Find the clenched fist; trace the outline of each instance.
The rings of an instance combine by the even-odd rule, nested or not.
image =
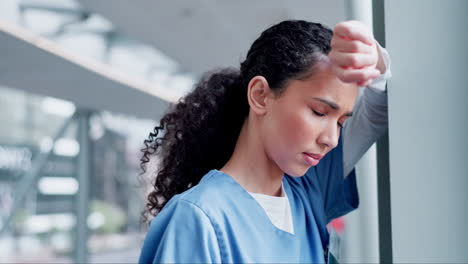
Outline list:
[[[339,79],[347,83],[356,83],[360,86],[367,86],[377,77],[385,71],[385,67],[380,49],[377,44],[370,29],[364,24],[358,21],[348,21],[340,23],[335,26],[331,43],[332,48],[328,56],[332,63],[332,69]]]

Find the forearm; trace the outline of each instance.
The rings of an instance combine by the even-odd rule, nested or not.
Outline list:
[[[343,130],[343,158],[344,174],[345,176],[349,174],[356,164],[370,147],[387,129],[388,125],[387,102],[387,96],[385,92],[366,88],[362,96],[357,103],[354,111],[355,115],[348,122]]]
[[[386,81],[391,77],[390,66],[390,62],[388,54],[384,49],[382,49],[384,64],[385,62],[385,72],[378,78],[373,81],[364,91],[362,95],[358,100],[355,107],[353,117],[348,120],[343,130],[343,156],[344,176],[348,175],[360,159],[370,147],[388,128],[388,109],[387,104]]]

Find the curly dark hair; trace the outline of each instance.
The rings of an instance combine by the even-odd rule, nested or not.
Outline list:
[[[209,170],[222,168],[231,157],[242,126],[249,112],[249,105],[247,99],[247,85],[254,76],[262,76],[267,80],[270,87],[278,95],[284,90],[289,80],[305,78],[313,74],[313,69],[320,57],[329,53],[332,30],[320,24],[299,20],[288,20],[274,25],[263,32],[254,42],[248,52],[245,61],[241,63],[240,69],[223,69],[205,74],[190,93],[181,99],[165,114],[144,143],[140,165],[144,174],[151,158],[158,156],[158,171],[151,172],[155,177],[152,191],[149,195],[144,214],[145,221],[150,215],[155,216],[174,195],[181,193],[198,183]]]

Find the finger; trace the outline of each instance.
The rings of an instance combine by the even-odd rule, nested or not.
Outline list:
[[[373,79],[369,80],[365,82],[362,82],[358,83],[358,86],[362,87],[366,87],[372,83]]]
[[[374,43],[374,38],[372,34],[362,23],[354,21],[348,21],[346,22],[342,22],[337,24],[334,29],[334,33],[339,36],[343,38],[345,38],[362,41],[363,42],[369,45],[373,45]]]
[[[347,53],[332,51],[329,55],[331,62],[335,65],[342,67],[361,68],[375,65],[377,62],[375,57],[373,54],[355,53]]]
[[[368,45],[358,40],[346,40],[340,37],[333,37],[331,43],[331,45],[332,49],[336,49],[336,50],[341,52],[358,53],[372,53],[374,49],[373,46]]]
[[[352,83],[365,84],[369,81],[371,81],[379,76],[380,76],[380,71],[370,67],[361,69],[344,69],[340,67],[333,67],[334,72],[340,80],[346,83]]]

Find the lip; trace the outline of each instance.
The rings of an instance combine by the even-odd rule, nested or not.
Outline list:
[[[316,166],[320,161],[320,160],[323,156],[319,154],[309,153],[305,152],[303,153],[305,161],[311,166]]]

